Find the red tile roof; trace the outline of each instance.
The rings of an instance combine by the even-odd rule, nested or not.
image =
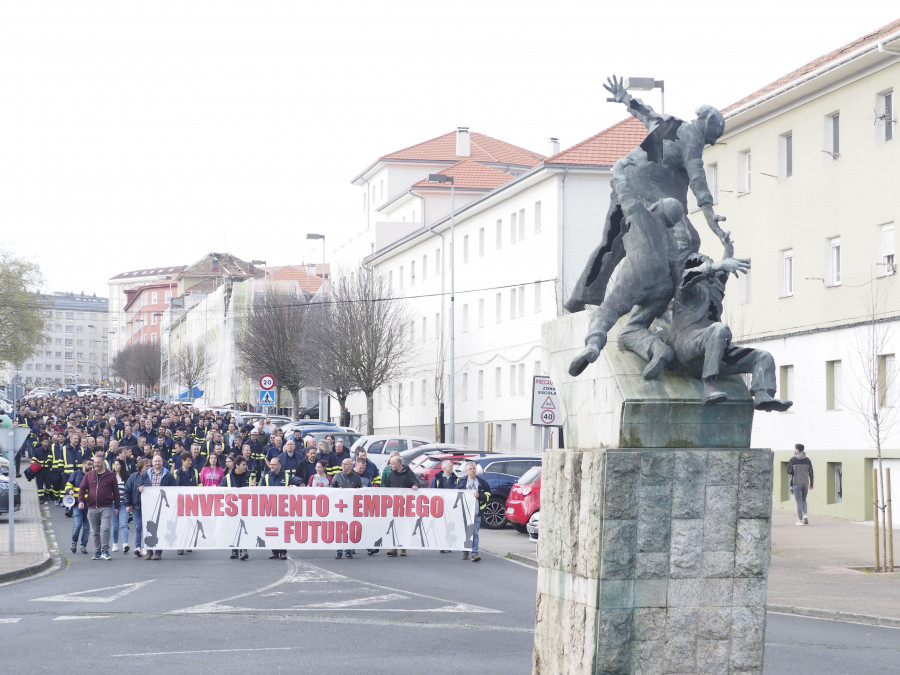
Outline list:
[[[470,158],[479,162],[489,163],[512,164],[532,167],[540,163],[545,157],[539,154],[510,144],[482,134],[470,132]],[[383,156],[381,160],[457,161],[463,159],[456,154],[456,138],[458,132],[454,131],[438,137]]]
[[[647,135],[648,131],[640,121],[633,117],[629,117],[603,131],[545,160],[547,164],[561,164],[603,166],[611,166],[619,159],[626,155],[643,141]]]
[[[895,21],[849,43],[804,65],[722,110],[723,114],[729,112],[795,81],[814,71],[827,65],[859,49],[877,42],[891,34],[900,31],[900,19]]]
[[[274,281],[296,281],[299,287],[303,290],[314,294],[321,286],[323,282],[321,275],[322,265],[309,265],[300,265],[268,266],[264,268],[267,279]],[[328,265],[326,265],[326,276],[328,273]],[[316,272],[312,275],[310,271]]]
[[[455,189],[483,189],[488,191],[496,188],[514,179],[514,176],[484,165],[471,159],[467,159],[441,171],[440,173],[453,177]],[[450,190],[450,183],[443,183],[433,182],[423,179],[414,184],[413,187],[444,188]]]

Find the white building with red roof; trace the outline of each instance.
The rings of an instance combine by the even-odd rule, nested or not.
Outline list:
[[[791,509],[785,466],[797,441],[806,444],[815,469],[815,491],[810,494],[810,511],[857,520],[871,519],[874,442],[859,412],[874,397],[882,419],[880,445],[894,471],[894,491],[900,490],[900,424],[888,424],[900,404],[900,386],[895,356],[900,348],[900,292],[896,272],[896,225],[900,219],[900,150],[898,146],[896,93],[900,90],[900,24],[900,19],[814,60],[724,109],[727,129],[717,145],[706,149],[704,158],[718,213],[727,217],[725,228],[733,233],[736,256],[752,260],[751,274],[729,283],[725,308],[736,343],[769,351],[778,365],[778,396],[795,401],[789,413],[755,415],[752,443],[776,450],[775,507]],[[722,255],[698,213],[695,221],[710,255]],[[877,323],[873,327],[884,336],[876,346],[869,338],[873,297]],[[869,367],[875,386],[869,390],[862,373]],[[867,347],[871,356],[861,357],[860,346]]]
[[[421,166],[415,182],[408,173],[406,186],[374,210],[380,214],[408,214],[405,234],[378,247],[364,260],[387,278],[397,294],[404,297],[413,319],[410,326],[415,361],[404,379],[375,392],[375,433],[401,426],[404,432],[432,436],[439,404],[444,402],[449,425],[450,184],[428,181],[429,172],[453,176],[456,284],[455,289],[455,441],[479,450],[487,446],[487,423],[493,423],[493,449],[506,452],[538,452],[541,448],[541,430],[530,425],[532,376],[547,374],[542,357],[541,324],[560,315],[564,296],[576,280],[591,250],[597,245],[608,206],[612,164],[642,142],[647,131],[636,119],[628,119],[560,153],[557,148],[548,158],[516,149],[499,160],[485,161],[473,149],[471,158]],[[395,168],[387,161],[398,154],[407,162],[412,155],[404,151],[382,159],[384,176]],[[349,400],[348,407],[357,414],[365,410],[364,402]]]

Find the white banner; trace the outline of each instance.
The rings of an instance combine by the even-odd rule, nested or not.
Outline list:
[[[142,494],[143,548],[164,550],[179,549],[344,549],[393,548],[452,550],[470,550],[474,531],[473,518],[478,506],[472,491],[428,489],[251,488],[239,489],[229,488],[145,487]]]

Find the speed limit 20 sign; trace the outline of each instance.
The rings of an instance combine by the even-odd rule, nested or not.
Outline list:
[[[261,389],[266,390],[270,390],[274,388],[275,384],[274,378],[270,375],[266,374],[261,377],[259,381]]]

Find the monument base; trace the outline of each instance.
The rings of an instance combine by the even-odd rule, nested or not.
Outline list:
[[[766,579],[770,547],[772,453],[764,450],[704,449],[663,449],[548,450],[544,455],[535,645],[533,659],[535,674],[612,673],[736,673],[761,672],[765,629]]]

